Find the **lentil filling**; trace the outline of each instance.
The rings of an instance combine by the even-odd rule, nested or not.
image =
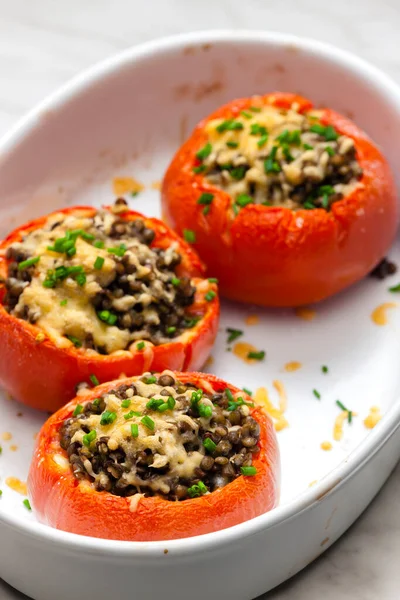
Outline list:
[[[128,349],[133,344],[144,347],[143,339],[157,345],[170,341],[195,324],[199,317],[189,312],[194,302],[196,287],[188,277],[177,277],[176,270],[182,259],[175,241],[166,249],[153,247],[155,233],[140,217],[132,221],[123,219],[120,213],[127,210],[126,202],[119,198],[111,211],[99,210],[92,216],[82,210],[67,214],[59,213],[51,216],[41,229],[28,232],[20,242],[15,242],[7,248],[8,276],[3,283],[6,292],[3,302],[8,313],[39,326],[62,347],[73,345],[102,354]]]
[[[235,215],[246,205],[253,203],[269,206],[282,206],[294,210],[320,208],[329,210],[332,204],[347,195],[357,184],[362,175],[353,139],[336,131],[332,125],[324,126],[319,119],[321,112],[314,110],[300,114],[297,104],[293,104],[290,110],[283,110],[270,105],[254,106],[242,111],[236,118],[211,120],[206,124],[207,144],[196,153],[197,162],[193,169],[195,173],[202,173],[209,183],[224,190],[232,197]],[[203,194],[199,199],[199,204],[206,204],[203,210],[204,214],[208,212],[213,198],[212,194]]]
[[[252,463],[253,454],[259,453],[259,424],[250,415],[249,406],[238,393],[233,395],[228,388],[216,394],[207,383],[207,392],[190,383],[184,384],[175,378],[172,372],[166,371],[157,376],[146,373],[130,385],[123,384],[93,401],[76,407],[72,417],[65,421],[60,431],[60,444],[67,452],[75,479],[91,481],[97,491],[106,491],[119,496],[131,496],[138,494],[149,496],[158,495],[168,500],[184,500],[209,493],[225,486],[241,475],[254,475],[256,470]]]

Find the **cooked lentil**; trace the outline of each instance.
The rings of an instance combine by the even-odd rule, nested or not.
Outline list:
[[[243,112],[234,119],[225,120],[217,119],[209,121],[204,129],[208,137],[207,143],[195,156],[201,164],[194,167],[194,173],[203,173],[207,181],[229,193],[233,200],[233,209],[236,214],[245,206],[252,203],[274,206],[284,206],[293,210],[319,208],[329,210],[332,204],[347,195],[357,184],[362,175],[362,170],[357,160],[355,144],[352,138],[340,134],[331,126],[324,126],[319,122],[319,111],[300,113],[295,103],[290,110],[283,110],[270,105],[260,106],[257,112]]]
[[[112,212],[100,210],[90,217],[82,211],[66,215],[61,213],[51,216],[41,229],[27,233],[21,242],[15,242],[7,248],[8,276],[4,283],[6,290],[4,304],[10,314],[40,327],[61,346],[69,345],[103,354],[129,349],[131,344],[145,340],[157,345],[170,340],[196,324],[196,318],[188,312],[194,301],[196,287],[188,277],[176,277],[176,269],[182,260],[176,242],[164,249],[151,246],[156,233],[140,218],[130,221],[124,220],[119,213],[126,209],[126,201],[118,199]]]
[[[257,421],[250,416],[250,407],[239,394],[232,395],[229,390],[212,393],[205,392],[192,383],[184,384],[175,378],[171,372],[166,371],[154,379],[147,372],[130,385],[123,384],[100,397],[98,403],[90,402],[83,405],[83,410],[74,412],[73,416],[65,421],[60,432],[60,443],[68,455],[74,477],[90,481],[98,491],[106,491],[119,496],[142,494],[146,496],[159,495],[169,500],[181,500],[211,492],[228,484],[241,475],[241,468],[251,466],[253,454],[257,454],[260,431]],[[201,407],[209,409],[205,416]]]
[[[391,275],[395,274],[397,271],[397,265],[385,257],[380,262],[370,273],[370,276],[378,279],[382,280]]]

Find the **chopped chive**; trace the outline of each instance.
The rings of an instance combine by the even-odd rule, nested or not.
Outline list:
[[[164,402],[158,407],[157,411],[162,413],[170,409],[169,408],[168,402]]]
[[[171,282],[171,284],[175,287],[179,286],[181,282],[181,280],[180,279],[176,277],[172,277]]]
[[[241,470],[241,474],[245,476],[253,476],[257,474],[257,470],[256,467],[252,466],[243,466],[239,469]]]
[[[131,424],[131,434],[133,438],[137,438],[139,434],[139,431],[138,424],[134,423],[136,424]]]
[[[231,328],[227,328],[226,330],[228,334],[227,344],[228,342],[228,344],[232,342],[242,335],[243,335],[243,331],[241,330]]]
[[[211,284],[212,283],[218,284],[218,279],[216,278],[208,278],[208,280]]]
[[[263,126],[258,123],[255,123],[250,126],[250,135],[259,135],[263,136],[268,135],[268,132],[265,126]]]
[[[202,398],[203,394],[203,392],[201,389],[195,390],[197,391],[192,392],[191,399],[191,406],[194,407],[199,403]]]
[[[345,411],[349,412],[347,408],[345,407],[341,401],[337,400],[336,403],[339,408],[343,411]]]
[[[225,390],[225,394],[227,397],[229,401],[233,402],[235,401],[234,397],[232,393],[229,389],[230,388],[226,388]]]
[[[127,420],[128,420],[134,417],[135,416],[137,417],[142,416],[140,412],[135,411],[131,410],[125,416],[124,414],[124,419]]]
[[[122,408],[129,408],[131,404],[131,399],[127,398],[127,399],[122,400],[121,405]]]
[[[145,342],[143,341],[139,342],[136,345],[137,350],[143,350],[145,346]]]
[[[388,289],[389,292],[395,293],[400,292],[400,283],[396,285],[389,288]]]
[[[83,409],[83,406],[80,404],[78,404],[75,408],[73,413],[73,417],[75,417],[82,413]]]
[[[206,193],[202,193],[197,201],[197,204],[203,205],[207,205],[211,204],[214,198],[214,194],[209,193],[205,192]]]
[[[325,365],[324,364],[321,368],[321,369],[324,374],[328,373],[328,367]]]
[[[240,122],[234,119],[230,119],[224,121],[217,126],[216,130],[220,133],[227,131],[229,131],[240,130],[244,128],[243,124]]]
[[[93,405],[95,406],[99,406],[100,402],[100,398],[95,398],[92,402]]]
[[[183,237],[186,242],[191,243],[195,243],[196,239],[196,235],[194,231],[188,229],[184,229],[183,232]]]
[[[71,335],[66,335],[67,339],[69,339],[73,345],[77,348],[83,347],[82,346],[82,342],[77,338]]]
[[[99,249],[103,249],[105,245],[103,241],[101,240],[96,240],[93,242],[93,246]]]
[[[250,111],[255,112],[261,112],[261,107],[254,106],[250,106],[249,109]]]
[[[348,411],[348,423],[351,424],[352,420],[353,413],[351,412],[353,411]]]
[[[204,164],[197,166],[192,169],[194,173],[199,174],[205,171],[206,171],[207,168],[206,165],[202,165]]]
[[[316,133],[322,137],[324,137],[326,141],[336,141],[339,136],[339,135],[336,131],[333,126],[330,125],[326,126],[320,125],[322,124],[315,123],[310,127],[310,131],[314,133]]]
[[[241,116],[242,114],[246,119],[250,119],[253,118],[253,115],[250,113],[244,110],[242,110],[241,112]]]
[[[111,424],[116,420],[117,416],[116,412],[106,410],[102,413],[100,421],[101,426],[102,425],[107,425]]]
[[[216,292],[212,290],[211,290],[207,292],[204,297],[207,302],[211,302],[216,296]]]
[[[138,196],[139,192],[140,194],[139,190],[135,190],[130,193],[131,197],[135,197]]]
[[[248,351],[247,358],[249,359],[258,360],[260,361],[264,359],[265,355],[265,351],[257,351],[259,352],[250,351],[249,353]]]
[[[176,332],[176,326],[169,326],[168,328],[167,326],[166,333],[169,335],[171,335]]]
[[[280,172],[281,170],[280,164],[275,160],[277,151],[278,151],[278,146],[274,146],[271,151],[268,157],[264,162],[264,169],[267,174]]]
[[[86,282],[86,275],[83,273],[79,273],[76,277],[76,281],[78,284],[78,285],[82,287]]]
[[[147,415],[146,415],[141,419],[141,423],[147,428],[152,431],[154,431],[155,425],[154,421]]]
[[[27,498],[23,500],[23,504],[26,508],[26,509],[30,511],[32,510],[31,507],[29,500],[29,498],[28,500]]]
[[[96,439],[97,434],[95,430],[91,430],[89,433],[84,435],[82,439],[84,445],[88,447],[89,447],[92,442]]]
[[[242,208],[248,205],[249,204],[254,203],[254,199],[246,194],[239,194],[236,199],[236,204]]]
[[[203,160],[209,156],[211,154],[212,150],[212,145],[209,143],[208,142],[205,146],[196,153],[196,158],[200,159],[198,160]]]
[[[326,145],[325,150],[328,154],[328,155],[332,157],[333,156],[335,155],[335,151],[333,147],[329,146],[327,146]]]
[[[303,207],[304,208],[308,210],[314,209],[316,208],[314,204],[311,200],[306,200],[308,201],[304,202]]]
[[[40,256],[36,256],[36,257],[31,258],[21,262],[18,265],[18,270],[22,270],[30,267],[36,264],[40,261]]]
[[[202,214],[206,216],[208,215],[211,209],[211,206],[210,205],[206,205],[202,210]]]
[[[237,148],[239,145],[239,143],[235,141],[227,141],[226,144],[229,148]]]
[[[303,143],[303,148],[306,150],[312,150],[315,148],[311,145],[306,143]]]
[[[64,306],[67,305],[68,300],[66,299],[62,299],[64,300],[60,301],[60,306]]]
[[[109,253],[117,256],[120,257],[124,256],[127,250],[127,248],[125,244],[121,244],[120,246],[116,247],[107,248],[107,252]]]
[[[151,376],[147,378],[144,381],[144,383],[148,384],[152,384],[156,383],[157,379],[155,376]]]
[[[99,381],[95,374],[91,374],[89,377],[90,380],[94,387],[99,385]]]
[[[315,389],[313,389],[313,393],[315,397],[319,400],[321,399],[321,394]]]
[[[195,484],[188,488],[187,492],[190,498],[200,497],[208,492],[208,490],[204,483],[201,481],[198,482],[200,483],[196,484]]]
[[[257,141],[257,145],[260,149],[261,148],[267,143],[268,139],[268,135],[266,134],[265,134]]]
[[[176,400],[171,396],[169,396],[167,401],[169,409],[172,410],[173,410],[176,404]]]
[[[198,410],[200,417],[207,418],[211,418],[213,413],[211,406],[200,403],[198,405]]]
[[[107,310],[103,310],[98,312],[97,315],[100,320],[106,323],[111,326],[115,324],[116,323],[118,319],[117,315]]]
[[[99,270],[103,267],[105,260],[103,257],[98,256],[95,261],[94,264],[94,268],[98,270]]]
[[[252,391],[246,388],[243,388],[243,391],[248,395],[251,397],[252,395]]]
[[[217,446],[217,445],[211,438],[207,438],[203,440],[203,445],[207,451],[208,452],[211,454],[214,452]]]
[[[186,318],[185,321],[185,327],[187,328],[191,328],[195,326],[198,322],[200,319],[200,317],[194,317],[190,318]]]

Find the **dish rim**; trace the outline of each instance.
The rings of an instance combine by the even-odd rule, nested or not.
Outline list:
[[[396,430],[400,425],[400,402],[396,402],[378,424],[349,456],[327,474],[314,486],[300,493],[295,499],[253,519],[226,529],[198,536],[173,540],[149,542],[121,541],[82,536],[55,529],[49,526],[2,512],[0,506],[0,523],[15,529],[31,537],[66,547],[75,551],[99,555],[113,554],[120,557],[139,558],[160,556],[166,547],[176,555],[195,554],[212,549],[216,549],[273,527],[312,507],[348,479],[364,466]],[[400,115],[400,88],[391,78],[374,66],[350,52],[314,39],[277,32],[242,30],[208,30],[164,37],[131,47],[83,71],[46,98],[30,111],[0,139],[0,154],[4,156],[18,146],[37,125],[48,110],[57,110],[105,78],[135,62],[155,56],[178,51],[187,46],[207,44],[241,43],[268,46],[296,47],[307,55],[312,55],[343,68],[381,89]]]

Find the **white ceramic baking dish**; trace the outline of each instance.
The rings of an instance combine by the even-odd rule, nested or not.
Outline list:
[[[195,538],[167,542],[131,543],[80,537],[40,525],[22,503],[23,497],[8,487],[6,478],[13,476],[25,481],[33,444],[33,436],[46,416],[19,406],[4,394],[0,399],[1,413],[0,436],[8,431],[13,439],[0,442],[4,449],[0,457],[0,577],[37,600],[132,598],[178,600],[228,597],[232,600],[247,600],[257,596],[296,573],[331,545],[366,507],[391,472],[400,455],[399,311],[392,306],[386,327],[378,327],[370,318],[375,307],[392,299],[387,283],[369,279],[316,308],[313,321],[303,320],[291,310],[270,311],[224,303],[221,330],[209,369],[240,386],[270,388],[273,401],[278,402],[272,381],[281,380],[287,390],[289,427],[278,433],[282,458],[282,493],[280,506],[269,513],[230,529]],[[157,185],[170,158],[197,120],[220,104],[235,97],[277,90],[298,92],[349,115],[382,146],[397,176],[400,172],[398,141],[400,137],[400,89],[383,74],[355,56],[318,42],[275,33],[211,32],[185,35],[134,47],[79,76],[29,114],[0,144],[0,227],[2,235],[23,221],[65,205],[108,202],[112,199],[112,177],[132,176],[146,184],[146,189],[130,205],[151,215],[159,213]],[[246,365],[226,349],[226,326],[244,328],[246,339],[267,351],[267,360],[254,366]],[[321,441],[332,440],[333,423],[338,413],[337,398],[358,413],[329,453],[320,449]],[[371,432],[362,424],[371,406],[378,404],[385,416]],[[302,367],[293,373],[284,370],[288,361],[301,361]],[[259,325],[245,324],[246,315],[257,313]],[[393,248],[390,257],[400,259],[400,248]],[[311,391],[315,388],[322,394],[318,401]],[[330,366],[327,374],[321,373],[322,364]]]

